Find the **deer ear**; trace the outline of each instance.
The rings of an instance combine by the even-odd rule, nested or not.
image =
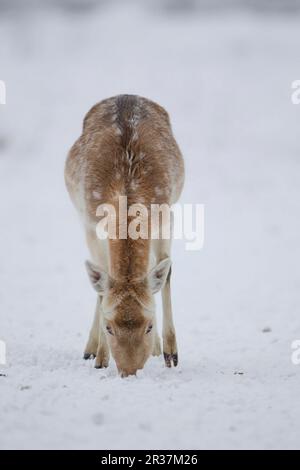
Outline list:
[[[98,294],[103,296],[108,290],[110,286],[110,277],[108,273],[101,269],[90,261],[86,261],[85,263],[86,267],[89,277],[91,283],[94,288],[98,293]]]
[[[167,259],[162,260],[157,266],[152,269],[148,275],[148,282],[151,290],[153,294],[158,292],[164,285],[166,281],[168,275],[171,268],[171,262],[170,258],[165,258]]]

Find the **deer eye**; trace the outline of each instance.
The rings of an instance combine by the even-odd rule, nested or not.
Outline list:
[[[109,334],[114,335],[114,334],[111,327],[110,326],[106,326],[106,329]]]
[[[154,325],[150,324],[147,329],[146,332],[146,334],[150,333],[153,327],[153,326]]]

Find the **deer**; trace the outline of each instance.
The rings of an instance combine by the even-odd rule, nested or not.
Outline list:
[[[141,204],[148,209],[151,204],[166,204],[170,207],[179,199],[184,183],[184,164],[181,152],[173,135],[168,113],[162,106],[146,98],[135,95],[120,95],[103,100],[93,106],[85,116],[81,135],[69,151],[65,166],[65,183],[71,199],[81,219],[91,260],[85,262],[90,281],[97,294],[97,302],[93,321],[83,359],[95,359],[94,365],[97,369],[108,367],[111,354],[114,358],[120,377],[134,375],[142,368],[150,356],[158,356],[162,354],[156,319],[154,295],[161,290],[163,311],[162,332],[164,361],[167,368],[178,365],[178,354],[171,299],[171,238],[161,237],[161,226],[156,227],[160,236],[152,237],[152,230],[148,237],[115,237],[99,238],[96,228],[99,221],[97,210],[100,204],[109,204],[116,208],[117,219],[121,196],[127,198],[128,205]],[[132,215],[127,214],[127,222],[132,221]],[[170,224],[172,233],[173,223],[171,217]]]

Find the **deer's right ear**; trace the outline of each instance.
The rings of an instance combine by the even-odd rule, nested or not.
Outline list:
[[[108,290],[110,286],[110,278],[109,274],[104,271],[94,264],[89,261],[86,261],[85,263],[89,278],[92,285],[98,294],[103,296]]]

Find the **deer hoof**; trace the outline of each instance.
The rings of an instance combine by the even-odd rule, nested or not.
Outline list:
[[[166,367],[171,368],[173,363],[173,365],[175,368],[178,364],[178,355],[177,353],[173,354],[164,353],[164,355],[165,363]]]
[[[84,360],[93,359],[95,358],[95,355],[92,353],[85,352],[83,356],[83,358]]]
[[[108,367],[109,363],[109,355],[105,354],[107,353],[102,352],[102,353],[98,354],[100,353],[97,354],[94,367],[97,369],[106,368]]]

